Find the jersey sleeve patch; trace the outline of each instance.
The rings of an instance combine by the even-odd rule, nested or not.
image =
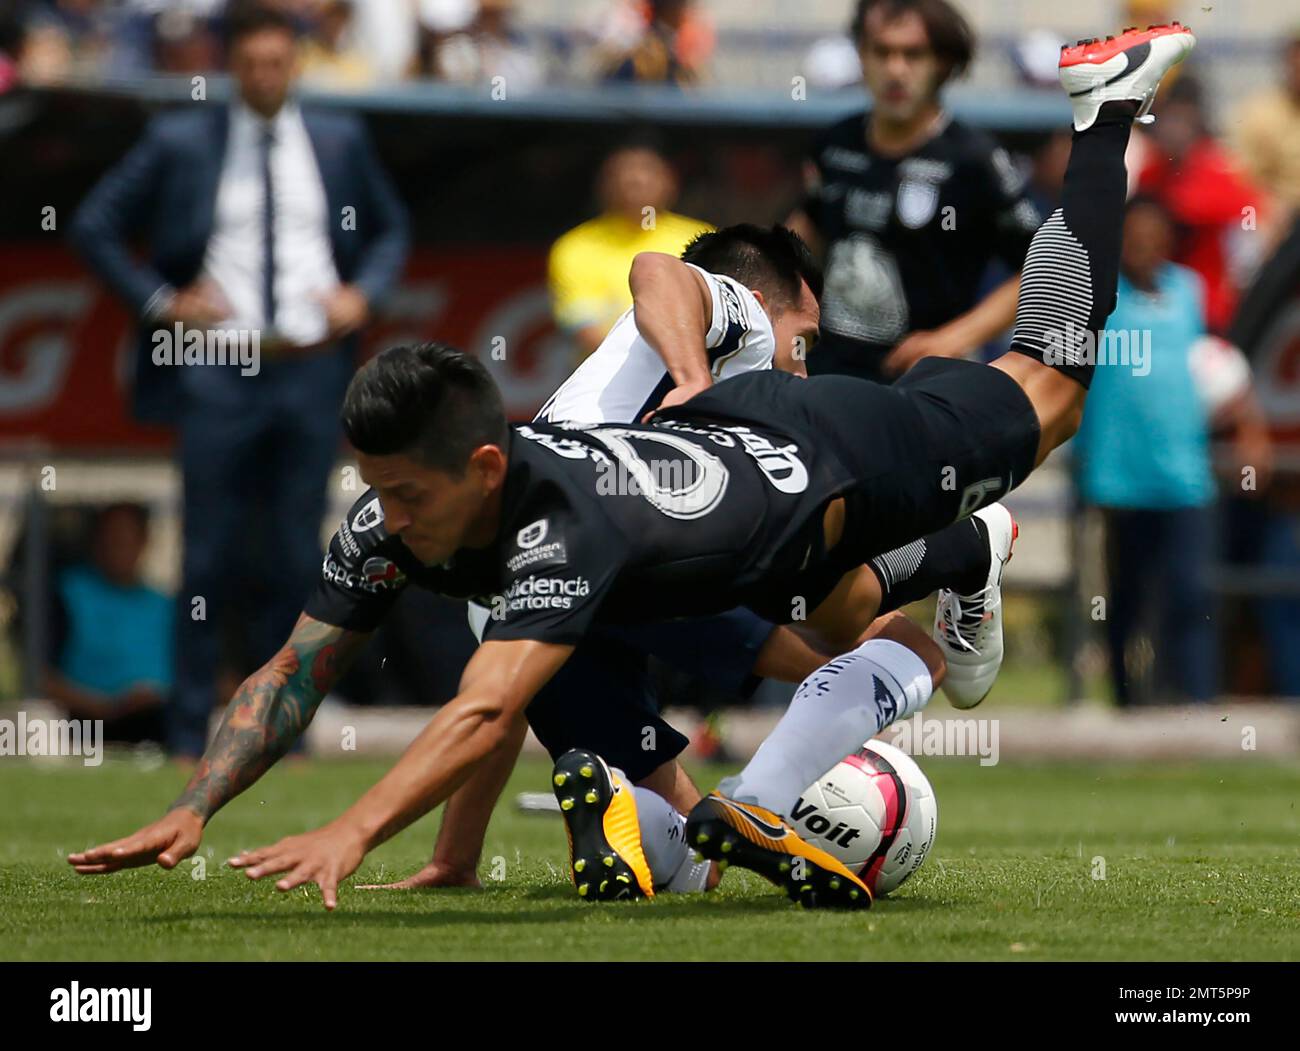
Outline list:
[[[408,582],[399,552],[400,542],[389,536],[383,526],[383,514],[379,499],[371,490],[353,505],[331,539],[321,564],[321,575],[313,592],[304,606],[304,612],[316,620],[349,630],[370,631],[377,627]]]

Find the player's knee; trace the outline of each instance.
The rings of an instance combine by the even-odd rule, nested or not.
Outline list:
[[[901,611],[895,611],[878,619],[869,632],[869,637],[897,642],[913,652],[924,664],[931,680],[932,687],[936,689],[942,684],[947,670],[946,660],[940,647],[924,629]]]

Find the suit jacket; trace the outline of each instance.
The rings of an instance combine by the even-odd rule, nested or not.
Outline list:
[[[70,229],[70,238],[95,271],[140,319],[150,298],[165,284],[179,289],[198,277],[213,227],[215,202],[223,166],[231,110],[225,105],[162,114],[151,122],[142,140],[99,181],[78,209]],[[394,285],[405,263],[409,243],[406,211],[382,166],[362,123],[353,116],[303,108],[302,116],[315,153],[326,195],[333,259],[341,281],[357,285],[374,305]],[[142,320],[136,354],[134,409],[138,419],[156,423],[176,423],[181,403],[177,369],[153,367],[151,359],[153,325]],[[149,257],[142,261],[131,251],[130,238],[142,234],[148,239]],[[343,230],[342,208],[355,207],[356,230]],[[345,343],[346,351],[356,351],[355,335]]]

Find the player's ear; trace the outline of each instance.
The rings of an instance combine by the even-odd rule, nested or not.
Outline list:
[[[482,481],[484,491],[490,491],[500,486],[504,479],[508,463],[506,455],[500,447],[494,444],[489,444],[477,447],[471,454],[468,464],[468,470]]]

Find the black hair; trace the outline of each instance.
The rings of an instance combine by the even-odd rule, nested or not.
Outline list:
[[[866,25],[868,16],[877,9],[883,9],[886,20],[891,21],[910,12],[916,13],[923,21],[931,48],[946,68],[941,83],[963,74],[973,60],[976,48],[976,36],[966,17],[948,0],[858,0],[849,29],[850,38],[860,47],[865,43],[867,34]]]
[[[225,20],[227,42],[230,47],[244,38],[263,31],[276,30],[285,32],[296,39],[299,35],[298,25],[292,16],[286,12],[258,0],[234,0],[228,8]]]
[[[506,448],[508,428],[500,393],[484,365],[473,356],[445,344],[432,342],[411,346],[397,346],[385,350],[360,369],[349,384],[341,413],[342,425],[352,446],[361,453],[378,456],[402,454],[460,478],[474,449],[491,444]]]
[[[821,298],[823,280],[821,270],[804,241],[793,231],[779,224],[768,228],[748,224],[739,224],[697,235],[686,247],[680,258],[709,272],[731,277],[747,287],[759,290],[776,308],[785,309],[796,306],[800,300],[800,280],[807,283],[815,298]]]

